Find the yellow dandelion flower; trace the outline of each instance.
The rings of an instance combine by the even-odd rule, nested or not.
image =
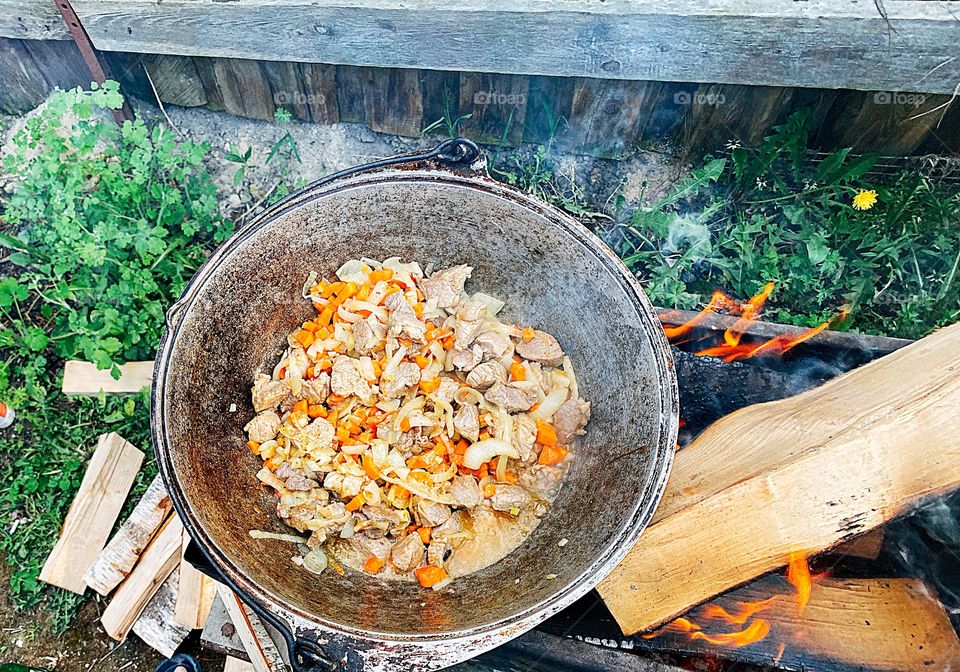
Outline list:
[[[860,210],[867,210],[873,207],[877,202],[877,192],[873,190],[861,190],[853,197],[852,204],[853,208]]]

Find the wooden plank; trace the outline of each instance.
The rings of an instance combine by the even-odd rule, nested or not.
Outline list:
[[[239,658],[249,662],[249,658],[237,634],[236,627],[232,624],[223,601],[216,589],[213,602],[206,622],[200,636],[201,643],[203,647],[225,655]]]
[[[209,614],[216,591],[215,582],[192,566],[183,556],[190,542],[189,534],[184,529],[181,552],[181,558],[178,572],[179,576],[179,589],[176,596],[173,618],[176,622],[190,629],[203,629]]]
[[[368,76],[368,69],[354,66],[336,66],[336,92],[340,121],[348,123],[364,123],[364,82]]]
[[[107,595],[129,575],[143,551],[172,510],[172,505],[161,478],[157,475],[148,487],[146,491],[129,516],[84,575],[85,584],[102,595]]]
[[[144,460],[144,454],[116,433],[110,433],[99,437],[98,446],[91,458],[78,491],[69,509],[58,540],[40,572],[40,580],[82,595],[86,588],[84,574],[97,558],[104,546]]]
[[[69,33],[55,4],[46,0],[0,0],[0,37],[35,40],[70,40]]]
[[[299,63],[286,62],[266,61],[261,63],[264,73],[269,84],[275,106],[282,107],[288,111],[296,118],[302,121],[310,121],[310,116],[307,95],[304,89],[303,76]]]
[[[219,111],[224,110],[223,98],[217,83],[214,66],[216,59],[210,58],[194,57],[194,64],[204,89],[204,93],[207,100],[207,108],[212,110]]]
[[[614,81],[582,78],[576,80],[572,97],[572,105],[567,128],[560,145],[569,151],[611,158],[620,158],[637,143],[642,135],[658,98],[660,84],[653,82]]]
[[[260,63],[246,58],[219,58],[214,61],[214,72],[226,113],[263,120],[274,120],[275,106],[269,84]]]
[[[960,322],[801,395],[743,409],[717,421],[677,456],[668,486],[654,520],[627,558],[599,585],[599,592],[626,634],[647,630],[675,617],[716,594],[783,565],[791,551],[818,552],[874,528],[905,511],[921,497],[960,486],[960,443],[942,439],[960,433],[960,372],[954,364],[960,356]]]
[[[910,91],[952,94],[960,77],[960,59],[956,59],[956,15],[952,3],[909,0],[885,3],[882,13],[874,3],[851,0],[809,0],[802,2],[719,0],[706,4],[697,0],[550,0],[534,3],[487,0],[451,4],[442,0],[279,0],[268,3],[183,0],[75,0],[75,6],[96,47],[105,50],[459,71],[665,81]]]
[[[179,569],[175,568],[147,604],[142,613],[133,626],[132,632],[152,648],[168,658],[172,656],[190,633],[192,629],[177,622],[174,616],[176,598],[178,594],[181,579]]]
[[[22,44],[32,56],[33,65],[46,79],[52,86],[67,90],[80,86],[88,89],[93,78],[83,61],[79,50],[73,41],[48,41],[26,40]]]
[[[255,669],[251,663],[232,656],[227,656],[224,665],[224,672],[255,672]]]
[[[781,576],[773,576],[758,580],[723,595],[713,603],[732,613],[739,611],[737,603],[771,601],[753,618],[765,620],[770,626],[769,634],[758,642],[736,649],[716,645],[699,637],[695,638],[669,627],[650,640],[632,639],[639,648],[675,651],[791,670],[884,670],[900,672],[919,672],[950,669],[951,663],[960,660],[960,644],[945,609],[923,584],[915,579],[856,578],[850,579],[823,579],[813,584],[807,606],[801,614],[797,609],[794,592]],[[747,625],[731,625],[706,615],[702,608],[686,614],[687,618],[709,633],[739,630]]]
[[[33,59],[21,40],[0,38],[0,113],[17,114],[28,112],[42,103],[52,89],[52,86],[34,65]]]
[[[269,635],[260,619],[225,586],[218,584],[217,591],[223,602],[230,620],[234,626],[253,667],[256,672],[284,672],[288,669],[275,643]]]
[[[64,365],[62,392],[68,395],[76,395],[93,396],[98,395],[101,391],[109,394],[118,393],[136,393],[151,385],[153,370],[153,361],[130,362],[119,366],[120,376],[117,380],[112,377],[110,370],[99,370],[93,363],[76,360],[68,360]]]
[[[141,59],[149,74],[159,98],[163,103],[187,107],[196,107],[206,105],[207,99],[203,84],[193,59],[189,57],[167,55],[163,56],[144,54]]]
[[[875,152],[880,154],[901,156],[910,154],[922,144],[943,113],[943,106],[950,104],[951,96],[891,91],[869,92],[849,92],[842,95],[832,111],[829,124],[820,134],[829,147],[851,147],[858,152]]]
[[[329,124],[338,123],[340,119],[336,86],[336,66],[321,64],[302,63],[301,67],[303,88],[307,98],[306,102],[311,120],[316,123]]]
[[[470,114],[470,118],[462,120],[461,127],[465,135],[473,140],[487,144],[517,146],[521,143],[523,137],[529,87],[529,77],[506,74],[461,73],[460,80],[459,105],[461,115]]]
[[[675,101],[686,108],[682,155],[688,158],[723,149],[726,144],[733,141],[746,146],[757,146],[768,133],[771,127],[785,118],[793,93],[791,89],[780,87],[756,87],[709,84],[675,94]]]
[[[455,72],[432,70],[422,70],[420,73],[423,98],[423,119],[424,127],[428,127],[435,122],[441,121],[440,125],[430,132],[437,135],[450,135],[450,128],[457,127],[456,121],[459,114],[459,73]],[[452,134],[457,134],[455,129]]]
[[[367,69],[367,76],[363,81],[363,99],[365,123],[371,130],[409,137],[418,137],[424,125],[422,92],[420,82],[420,74],[417,70],[401,69]]]
[[[156,536],[145,550],[135,568],[120,586],[101,615],[101,623],[109,636],[115,640],[123,641],[150,600],[176,567],[179,561],[182,536],[182,525],[178,517],[174,515],[168,518]]]
[[[574,90],[577,80],[571,78],[549,77],[530,77],[523,142],[549,144],[559,137],[563,137],[572,119],[572,110]]]
[[[851,556],[872,560],[876,560],[882,550],[885,536],[883,528],[878,528],[860,535],[838,545],[833,548],[832,552],[838,555]]]

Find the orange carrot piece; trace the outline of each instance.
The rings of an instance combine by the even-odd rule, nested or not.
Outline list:
[[[435,391],[439,388],[441,378],[437,377],[432,379],[426,380],[421,380],[419,383],[419,388],[424,392],[429,394]]]
[[[363,569],[366,572],[370,574],[377,574],[385,567],[385,561],[375,556],[372,556],[364,562]]]
[[[544,446],[539,456],[538,463],[542,465],[552,466],[558,464],[564,459],[568,452],[568,451],[559,446]]]
[[[557,446],[558,438],[555,430],[550,424],[542,420],[538,419],[536,420],[537,432],[536,441],[544,446],[553,447]]]
[[[526,381],[526,372],[524,367],[520,364],[515,362],[510,364],[510,376],[511,380],[516,381]]]
[[[431,537],[431,528],[427,527],[421,527],[416,531],[425,545],[430,543]]]
[[[361,301],[365,301],[369,298],[372,288],[369,283],[363,283],[359,288],[356,295],[356,298]]]
[[[400,429],[405,432],[410,430],[411,428],[411,424],[409,418],[405,418],[401,421],[400,425]]]
[[[429,588],[444,580],[448,576],[444,568],[433,565],[426,565],[415,570],[416,577],[421,586],[425,588]]]
[[[321,404],[310,404],[307,409],[307,413],[310,418],[313,419],[326,416],[327,413],[325,407]]]
[[[291,412],[307,413],[309,404],[305,398],[296,402],[293,406]]]
[[[283,458],[279,456],[275,456],[270,458],[264,462],[264,467],[270,471],[274,471],[283,463]]]
[[[364,495],[361,493],[352,498],[350,502],[346,504],[346,510],[350,512],[356,511],[362,507],[366,502]]]
[[[455,341],[455,334],[451,334],[444,338],[441,342],[443,349],[448,351],[453,349]]]
[[[380,476],[380,472],[373,460],[374,459],[365,453],[362,457],[362,466],[367,476],[373,480],[377,480]]]
[[[521,336],[524,341],[527,342],[531,341],[535,335],[535,330],[531,327],[526,327],[521,330]]]
[[[387,268],[376,270],[368,274],[368,278],[371,285],[381,281],[388,282],[393,278],[394,270]]]
[[[261,444],[255,441],[251,440],[246,444],[254,454],[259,454],[260,445]]]
[[[414,305],[414,312],[418,318],[422,318],[424,310],[424,304],[419,302]]]
[[[429,358],[424,356],[420,354],[417,354],[414,359],[419,368],[424,369],[429,366],[430,360]]]
[[[483,486],[483,493],[484,497],[489,498],[494,496],[496,492],[496,485],[493,483],[488,483]]]

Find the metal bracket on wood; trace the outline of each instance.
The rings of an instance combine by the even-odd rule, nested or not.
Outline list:
[[[54,0],[65,24],[70,34],[77,46],[94,81],[101,85],[108,79],[114,79],[107,61],[97,52],[69,0]],[[117,123],[121,125],[126,120],[133,120],[134,116],[128,103],[125,99],[122,108],[111,111]]]

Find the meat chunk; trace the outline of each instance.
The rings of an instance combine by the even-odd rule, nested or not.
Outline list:
[[[425,547],[419,535],[415,533],[411,533],[399,541],[395,543],[390,552],[390,561],[400,572],[408,572],[417,568],[423,564],[424,559]]]
[[[425,434],[422,427],[415,427],[410,430],[400,435],[399,439],[395,442],[394,447],[402,453],[418,454],[422,453],[426,445],[430,443],[429,435]]]
[[[473,343],[480,346],[483,353],[483,360],[499,359],[504,356],[509,349],[511,344],[509,337],[496,331],[486,331],[477,336]]]
[[[420,381],[421,375],[421,370],[419,366],[412,362],[401,362],[394,371],[381,377],[380,388],[381,393],[387,398],[395,398],[403,395],[409,387],[415,385]]]
[[[435,299],[439,308],[450,308],[458,302],[466,280],[470,277],[473,268],[465,265],[460,265],[437,271],[418,283],[427,300]]]
[[[286,397],[289,393],[289,388],[281,381],[273,380],[270,376],[260,373],[257,377],[256,381],[251,389],[253,408],[257,412],[269,409],[275,409]]]
[[[295,444],[303,450],[308,453],[330,447],[335,435],[335,431],[332,425],[325,418],[316,418],[294,436],[290,438]]]
[[[440,540],[433,540],[431,537],[431,542],[427,548],[427,562],[432,565],[442,567],[445,560],[447,551],[449,547],[446,541]]]
[[[355,349],[362,354],[369,354],[373,351],[384,341],[386,334],[386,330],[382,324],[372,316],[355,323],[352,328]]]
[[[416,342],[423,342],[426,329],[425,323],[417,317],[414,311],[402,293],[396,292],[384,298],[384,303],[390,311],[388,320],[389,324],[388,335],[395,337],[403,335]]]
[[[535,384],[525,381],[506,383],[498,381],[484,393],[484,398],[490,403],[500,407],[509,412],[528,411],[539,399]]]
[[[457,319],[454,326],[455,337],[454,344],[454,348],[459,349],[465,349],[474,343],[477,336],[482,332],[484,324],[483,320],[472,321],[468,321]],[[479,353],[481,357],[483,353],[481,348]]]
[[[561,405],[553,415],[552,422],[560,443],[568,443],[577,435],[585,433],[584,428],[590,417],[590,403],[580,398],[575,399],[569,399]]]
[[[472,475],[458,475],[452,481],[450,494],[457,503],[459,505],[466,508],[472,508],[478,506],[483,499],[483,495],[478,482]]]
[[[466,300],[461,302],[457,305],[455,314],[457,319],[467,322],[472,322],[481,321],[486,317],[487,313],[486,307],[482,302],[471,300]]]
[[[477,345],[464,349],[453,348],[450,352],[450,360],[455,368],[462,371],[470,371],[480,363],[482,358],[482,351]]]
[[[364,532],[361,532],[354,535],[350,540],[350,544],[364,557],[376,557],[382,560],[386,560],[389,555],[392,546],[391,542],[381,536],[379,537],[372,536]]]
[[[486,390],[497,382],[507,383],[507,371],[499,361],[487,361],[479,364],[470,371],[466,379],[468,384],[473,387],[480,390]]]
[[[295,473],[286,479],[285,486],[288,490],[297,491],[308,491],[313,489],[319,487],[318,483],[312,479],[308,478],[304,475],[299,473]]]
[[[550,333],[536,330],[533,337],[530,341],[521,340],[517,343],[516,350],[521,357],[555,366],[560,365],[563,360],[564,354],[557,340]]]
[[[556,466],[533,464],[520,471],[520,484],[544,499],[551,500],[556,496],[559,491],[563,476],[564,470]]]
[[[537,428],[536,423],[533,418],[526,414],[513,415],[512,440],[512,444],[516,448],[521,460],[525,462],[529,461],[533,455],[533,449],[537,434]]]
[[[448,377],[441,377],[438,389],[434,394],[437,399],[448,403],[452,401],[454,395],[460,388],[460,387],[456,380]]]
[[[454,416],[454,427],[462,436],[468,439],[472,442],[477,442],[480,428],[479,425],[479,412],[477,407],[472,404],[464,404],[458,409]]]
[[[335,472],[331,472],[326,475],[323,484],[324,488],[331,490],[339,494],[342,499],[347,500],[351,499],[359,494],[364,484],[364,477]]]
[[[331,389],[333,393],[344,397],[355,395],[366,403],[372,400],[372,391],[367,381],[363,375],[359,363],[354,359],[345,355],[340,355],[333,361],[331,376]]]
[[[364,505],[361,510],[362,514],[383,532],[399,532],[405,529],[410,522],[409,514],[405,511],[401,511],[392,507],[381,505]]]
[[[251,440],[260,443],[272,440],[276,435],[281,423],[280,418],[274,410],[265,410],[252,419],[244,428]]]
[[[494,494],[491,498],[491,505],[494,510],[504,512],[508,512],[514,509],[522,509],[532,504],[534,500],[525,488],[515,485],[498,483]]]
[[[448,520],[451,514],[451,508],[444,504],[430,502],[423,500],[419,500],[416,510],[418,522],[423,526],[430,527],[435,527],[442,524]]]
[[[461,520],[461,516],[459,512],[454,512],[446,522],[432,529],[431,536],[431,541],[445,540],[451,536],[462,531],[463,527]]]
[[[302,389],[303,394],[310,404],[318,404],[324,402],[329,394],[330,390],[330,376],[326,372],[322,372],[314,379],[304,381]]]

